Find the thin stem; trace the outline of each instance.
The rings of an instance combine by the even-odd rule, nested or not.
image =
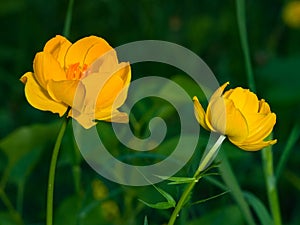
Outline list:
[[[21,217],[21,215],[16,210],[10,200],[7,196],[3,189],[0,188],[0,198],[4,204],[7,208],[12,217],[17,223],[22,224],[23,224]]]
[[[276,185],[276,179],[273,172],[273,159],[272,148],[273,147],[269,146],[262,150],[263,160],[263,166],[265,177],[267,189],[269,204],[274,222],[274,225],[281,225],[282,223],[278,197]]]
[[[70,35],[70,30],[72,18],[72,14],[74,2],[74,0],[69,0],[69,2],[66,16],[65,21],[63,32],[63,34],[66,38],[67,37]]]
[[[267,185],[268,196],[271,210],[274,222],[275,225],[281,225],[281,218],[278,198],[276,184],[276,179],[273,172],[273,166],[272,147],[270,146],[262,150],[262,154],[265,178]],[[256,90],[255,82],[251,64],[250,55],[247,37],[246,21],[245,10],[245,0],[236,0],[237,15],[237,19],[239,31],[245,62],[249,87],[255,92]]]
[[[276,181],[278,181],[281,174],[286,164],[291,152],[293,148],[300,136],[300,128],[299,124],[296,124],[291,132],[284,149],[283,149],[281,157],[276,170]]]
[[[246,68],[248,83],[250,89],[255,92],[256,90],[255,82],[252,68],[251,64],[249,47],[248,42],[247,34],[245,6],[245,0],[236,0],[236,7],[237,19],[239,31],[240,38],[241,42],[241,46],[243,51]]]
[[[65,118],[61,126],[56,142],[54,147],[50,164],[49,174],[48,181],[47,203],[46,220],[46,225],[52,225],[53,223],[53,200],[54,188],[55,172],[57,161],[59,151],[62,140],[63,137],[67,126],[67,121],[69,121]]]
[[[219,148],[219,147],[225,139],[227,137],[223,135],[220,135],[220,136],[216,142],[213,146],[203,158],[200,163],[198,168],[195,174],[196,174],[197,177],[204,169],[206,169],[208,165],[209,167],[210,162],[214,159],[214,155],[215,157],[217,152]]]
[[[221,135],[213,146],[203,158],[201,161],[199,166],[193,177],[197,179],[199,179],[198,175],[206,169],[209,164],[214,158],[220,146],[224,140],[225,138],[225,136]],[[175,223],[177,216],[178,218],[179,213],[189,197],[196,183],[197,182],[192,182],[187,185],[176,206],[169,220],[168,225],[172,225]]]

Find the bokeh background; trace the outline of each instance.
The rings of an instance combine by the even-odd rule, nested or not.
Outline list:
[[[46,189],[51,150],[55,140],[59,126],[58,116],[32,108],[25,99],[23,84],[18,80],[26,71],[32,71],[32,62],[36,52],[41,51],[46,41],[63,31],[68,4],[67,0],[53,0],[49,1],[35,0],[0,0],[0,23],[1,27],[0,46],[0,178],[0,225],[22,224],[39,225],[45,224]],[[221,83],[230,81],[231,87],[240,86],[246,88],[247,82],[237,23],[235,2],[231,0],[221,1],[198,0],[176,1],[142,0],[138,1],[98,0],[75,1],[69,39],[73,42],[85,36],[96,35],[104,38],[114,47],[134,41],[152,39],[174,42],[191,50],[200,56],[208,65]],[[246,1],[248,38],[258,97],[266,99],[277,116],[277,123],[274,130],[274,136],[279,142],[273,147],[275,171],[292,132],[295,144],[291,146],[291,150],[278,181],[278,187],[281,211],[284,224],[295,225],[300,222],[300,154],[299,150],[300,80],[300,11],[297,5],[287,8],[291,1],[268,0],[264,1]],[[70,128],[63,141],[57,172],[55,195],[55,224],[143,224],[144,216],[148,216],[149,224],[164,224],[170,215],[170,210],[151,210],[137,199],[152,202],[161,200],[160,194],[152,187],[126,187],[110,182],[99,176],[83,161],[77,149]],[[261,154],[244,152],[225,142],[224,150],[228,156],[242,189],[253,193],[268,207],[265,183],[262,171]],[[233,198],[228,194],[214,200],[193,207],[183,212],[178,224],[246,224]],[[185,88],[191,96],[201,93],[193,82],[187,79],[182,72],[166,66],[148,63],[144,65],[133,65],[133,79],[151,75],[159,75],[172,79]],[[157,107],[163,102],[157,98],[139,103],[135,109],[137,121],[142,121],[140,129],[136,134],[142,137],[147,135],[147,120],[159,114]],[[101,123],[104,138],[116,156],[131,153],[115,140],[110,125],[106,123]],[[196,200],[218,194],[221,190],[204,180],[197,188],[193,196]],[[176,187],[160,184],[178,198],[182,186]],[[164,116],[169,123],[173,123],[175,113],[171,110],[166,110]],[[171,140],[177,136],[176,129],[180,126],[175,124],[175,131],[168,132],[168,136]],[[161,150],[174,146],[175,141],[169,141]],[[145,158],[140,158],[134,163],[144,163]],[[188,174],[193,167],[184,170]]]

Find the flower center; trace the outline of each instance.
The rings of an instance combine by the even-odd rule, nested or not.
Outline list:
[[[73,64],[69,65],[69,66],[66,72],[66,78],[69,80],[77,80],[81,79],[84,75],[85,71],[86,71],[88,66],[87,65],[87,64],[82,65],[84,66],[80,66],[80,63],[77,63]]]

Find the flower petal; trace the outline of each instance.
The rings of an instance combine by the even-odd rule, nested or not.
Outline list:
[[[244,144],[250,144],[254,142],[262,141],[264,139],[271,133],[276,122],[276,116],[274,113],[270,113],[267,115],[257,114],[247,115],[247,117],[246,117],[249,129],[249,133],[248,138],[244,140]]]
[[[118,64],[118,66],[112,65],[112,69],[108,71],[104,72],[105,71],[90,74],[82,80],[82,84],[86,87],[86,98],[87,110],[91,112],[95,111],[101,111],[108,108],[112,109],[116,109],[120,107],[125,101],[127,96],[129,81],[130,83],[131,73],[129,64],[124,63]],[[117,68],[119,70],[114,71],[113,67]],[[118,67],[124,67],[119,69]],[[94,108],[96,104],[96,109]]]
[[[58,116],[63,116],[67,110],[67,105],[57,102],[51,98],[48,94],[46,90],[45,90],[38,84],[33,75],[33,73],[29,72],[28,72],[22,76],[20,80],[25,84],[25,95],[28,102],[34,107],[40,110],[46,111],[50,111],[54,113],[58,113],[60,115]]]
[[[270,145],[273,145],[278,142],[277,141],[276,139],[274,140],[266,141],[262,141],[254,143],[249,144],[239,143],[235,143],[235,145],[244,150],[249,151],[257,151]]]
[[[85,93],[85,89],[84,87],[79,80],[70,80],[58,81],[50,80],[48,83],[47,88],[48,92],[51,97],[57,101],[62,102],[67,105],[72,107],[72,108],[77,110],[80,111],[83,109],[84,103]]]
[[[71,45],[72,45],[72,43],[64,37],[59,35],[56,35],[55,37],[51,39],[45,44],[44,49],[43,51],[49,53],[59,62],[61,67],[64,68],[65,68],[64,60],[65,58],[66,53]]]
[[[35,77],[39,84],[45,89],[47,88],[47,83],[50,79],[51,80],[59,81],[67,79],[64,71],[61,67],[57,60],[49,53],[44,52],[40,52],[36,54],[33,64]]]
[[[74,43],[68,50],[65,57],[65,64],[66,66],[74,64],[79,62],[82,68],[85,62],[88,66],[91,65],[86,63],[90,63],[102,55],[106,52],[112,49],[112,48],[104,39],[94,36],[90,36],[81,39]]]
[[[205,112],[197,97],[195,96],[193,97],[194,107],[194,113],[197,120],[202,127],[209,131],[210,131],[210,129],[207,125],[205,121]]]
[[[81,113],[75,110],[71,109],[68,115],[69,116],[76,120],[82,126],[86,129],[88,129],[97,124],[95,121],[95,116],[93,114],[89,114]]]
[[[225,89],[229,84],[229,82],[227,82],[225,83],[215,91],[213,95],[212,96],[211,95],[210,102],[212,102],[216,99],[221,96]]]
[[[226,97],[234,102],[236,108],[240,109],[240,110],[243,114],[252,113],[257,113],[259,108],[259,102],[257,96],[252,92],[247,89],[244,89],[240,87],[238,87],[232,90],[230,94]]]
[[[241,111],[235,107],[234,103],[232,101],[228,101],[228,103],[226,99],[226,133],[230,141],[241,141],[248,137],[249,131],[247,121]]]
[[[129,119],[127,114],[122,112],[117,111],[117,110],[113,112],[109,111],[98,111],[94,114],[88,113],[82,112],[84,113],[79,113],[78,111],[74,110],[70,110],[69,115],[70,116],[76,120],[79,123],[86,129],[88,129],[97,124],[96,120],[97,121],[101,121],[100,120],[104,121],[120,123],[128,123]]]
[[[259,113],[263,114],[267,114],[271,112],[269,104],[267,102],[266,103],[264,99],[261,99],[259,103]]]
[[[102,111],[100,111],[96,112],[95,116],[96,120],[102,120],[110,122],[121,123],[128,123],[129,121],[129,119],[127,113],[121,112],[117,110],[116,110],[112,112]]]
[[[230,100],[220,97],[213,102],[209,104],[207,109],[206,118],[206,124],[213,127],[216,131],[224,135],[228,136],[229,140],[238,141],[242,141],[246,139],[248,135],[248,128],[246,120],[240,110],[235,107],[234,103]]]

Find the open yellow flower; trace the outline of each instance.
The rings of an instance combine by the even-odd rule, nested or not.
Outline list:
[[[217,89],[210,99],[206,113],[195,95],[193,99],[196,119],[206,130],[219,133],[223,135],[226,135],[231,142],[243,150],[254,151],[259,150],[267,146],[275,144],[277,140],[264,141],[265,138],[271,133],[276,122],[276,115],[270,111],[270,108],[267,102],[263,99],[259,100],[255,94],[247,89],[239,87],[227,91],[223,94],[224,90],[229,83],[229,81]]]
[[[37,109],[57,113],[62,116],[66,113],[68,108],[71,108],[68,115],[74,118],[85,128],[89,128],[96,124],[95,120],[101,120],[117,122],[128,122],[128,117],[126,113],[119,112],[118,109],[125,101],[131,77],[131,72],[129,63],[118,63],[116,52],[104,39],[94,36],[84,37],[73,44],[64,37],[58,35],[49,40],[44,47],[43,51],[36,54],[33,65],[33,72],[26,72],[20,79],[25,85],[25,95],[29,103]]]

